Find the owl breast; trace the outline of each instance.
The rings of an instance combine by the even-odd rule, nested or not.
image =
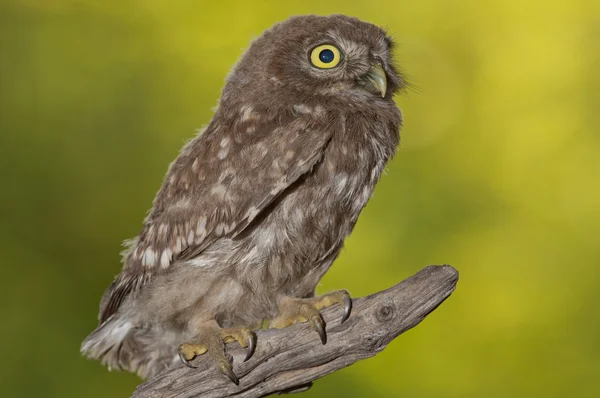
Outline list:
[[[253,227],[248,237],[249,250],[255,254],[256,262],[244,262],[244,270],[240,273],[250,286],[269,286],[268,295],[279,294],[300,297],[312,296],[316,285],[338,255],[345,239],[352,230],[361,211],[369,200],[387,162],[395,153],[399,140],[398,130],[400,122],[385,123],[369,115],[357,113],[339,113],[336,129],[322,159],[309,174],[283,194],[273,206],[273,210]],[[266,283],[257,283],[260,278]]]

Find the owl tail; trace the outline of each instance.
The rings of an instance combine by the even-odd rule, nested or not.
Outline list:
[[[81,346],[81,353],[91,359],[98,359],[111,370],[116,369],[122,370],[125,365],[122,361],[122,347],[125,341],[132,330],[132,323],[117,317],[111,316],[95,330],[90,335],[86,337]]]

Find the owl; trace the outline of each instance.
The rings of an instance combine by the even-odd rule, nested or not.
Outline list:
[[[344,15],[320,16],[295,16],[270,28],[254,41],[226,80],[217,109],[206,128],[186,144],[170,166],[137,238],[126,242],[122,270],[104,294],[100,302],[99,325],[82,343],[81,352],[113,369],[127,370],[147,379],[181,360],[190,367],[192,358],[207,352],[218,371],[236,383],[240,383],[227,356],[225,343],[236,342],[246,349],[248,360],[257,345],[255,330],[265,325],[279,329],[298,322],[308,322],[325,344],[326,336],[320,309],[338,303],[346,320],[351,310],[351,299],[344,289],[317,297],[314,288],[336,259],[388,162],[398,147],[401,113],[392,98],[405,84],[392,62],[392,39],[379,27]]]

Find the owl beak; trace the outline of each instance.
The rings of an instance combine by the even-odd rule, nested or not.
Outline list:
[[[385,71],[383,67],[379,64],[374,64],[371,68],[368,73],[359,80],[359,84],[366,90],[374,94],[380,94],[383,99],[386,95],[387,89],[387,76]]]

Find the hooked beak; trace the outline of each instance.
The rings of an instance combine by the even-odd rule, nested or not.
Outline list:
[[[374,94],[380,94],[383,99],[386,95],[387,87],[387,78],[386,73],[383,67],[378,63],[373,65],[367,74],[363,76],[359,79],[359,84],[366,90]]]

